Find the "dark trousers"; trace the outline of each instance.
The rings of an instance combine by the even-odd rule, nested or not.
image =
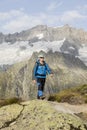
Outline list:
[[[41,97],[42,95],[43,97],[43,93],[45,84],[46,79],[44,78],[37,78],[37,82],[38,90],[37,98]]]

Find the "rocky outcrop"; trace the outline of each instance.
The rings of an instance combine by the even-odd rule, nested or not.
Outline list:
[[[4,128],[9,126],[9,124],[13,123],[19,116],[21,113],[23,109],[23,106],[16,104],[12,105],[5,106],[1,108],[0,109],[0,129]]]
[[[44,101],[32,100],[34,101],[30,101],[24,102],[18,105],[16,104],[2,107],[1,109],[0,107],[0,129],[3,130],[36,130],[61,130],[87,130],[87,126],[85,122],[80,119],[80,118],[73,114],[68,114],[66,111],[66,113],[56,110],[50,102]]]

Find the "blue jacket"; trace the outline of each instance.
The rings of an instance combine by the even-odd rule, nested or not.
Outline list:
[[[42,78],[46,78],[47,73],[48,74],[51,74],[52,72],[47,63],[46,64],[45,60],[43,65],[41,64],[40,64],[39,60],[38,60],[35,65],[33,69],[32,79],[35,80],[33,79]]]

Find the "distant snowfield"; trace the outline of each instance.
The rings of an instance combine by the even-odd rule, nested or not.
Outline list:
[[[29,59],[33,53],[34,52],[38,52],[42,50],[46,52],[49,52],[47,51],[52,50],[54,52],[56,51],[61,52],[61,50],[60,49],[66,39],[64,37],[64,39],[60,41],[48,42],[42,41],[29,44],[29,42],[27,41],[24,42],[24,41],[13,43],[15,44],[5,43],[0,44],[0,65],[7,64],[12,64],[22,61],[26,59]],[[83,46],[84,47],[79,50],[80,55],[79,57],[84,61],[85,61],[86,64],[87,62],[87,47]],[[41,35],[36,36],[41,39],[43,37],[42,33]],[[75,49],[73,48],[71,47],[71,49]]]
[[[29,45],[28,41],[24,42],[23,41],[21,42],[17,42],[13,44],[7,43],[0,44],[0,64],[11,64],[22,61],[22,60],[29,59],[33,53],[34,52],[38,52],[42,50],[46,52],[48,52],[50,50],[54,51],[52,52],[59,51],[60,51],[60,47],[62,46],[64,41],[66,40],[64,39],[60,41],[48,42],[40,42],[42,41],[33,43],[32,42],[32,46],[31,44]],[[42,35],[37,36],[40,38],[42,38]]]
[[[79,57],[87,66],[87,46],[83,45],[83,47],[79,49]]]

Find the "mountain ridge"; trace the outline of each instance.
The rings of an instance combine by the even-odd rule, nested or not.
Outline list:
[[[56,40],[60,40],[65,37],[68,38],[74,36],[72,37],[76,38],[81,41],[85,43],[86,41],[87,43],[87,32],[82,29],[77,29],[73,27],[68,26],[70,25],[65,25],[62,27],[53,28],[55,27],[49,27],[46,25],[38,25],[30,29],[23,31],[22,31],[19,33],[17,32],[13,34],[5,34],[5,35],[2,33],[0,33],[0,43],[5,42],[11,42],[13,43],[17,41],[23,41],[23,40],[25,41],[30,40],[36,36],[37,36],[37,33],[43,32],[46,38],[44,39],[43,37],[43,40],[51,41]],[[54,37],[53,34],[56,35],[55,33],[57,33],[57,36]]]

